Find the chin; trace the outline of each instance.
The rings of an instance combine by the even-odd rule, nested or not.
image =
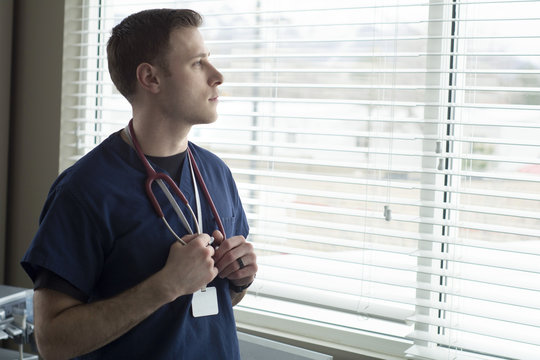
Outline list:
[[[208,117],[208,122],[206,123],[213,123],[217,121],[218,117],[217,113],[212,116]]]
[[[217,118],[218,118],[217,115],[215,116],[209,117],[202,119],[197,120],[199,121],[195,121],[194,125],[196,124],[198,125],[211,124],[215,122],[216,122]]]

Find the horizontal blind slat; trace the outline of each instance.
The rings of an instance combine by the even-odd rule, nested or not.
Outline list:
[[[508,331],[508,328],[502,328],[499,326],[504,325],[496,322],[490,322],[486,321],[487,325],[483,324],[479,326],[460,324],[451,320],[439,319],[434,319],[433,317],[422,315],[414,315],[407,319],[418,323],[442,327],[450,331],[455,330],[487,336],[495,338],[501,339],[538,346],[540,347],[540,328],[534,327],[524,327],[523,332],[515,333],[517,332]]]
[[[498,342],[490,341],[486,341],[482,342],[477,340],[468,340],[466,336],[462,336],[457,340],[456,336],[450,335],[443,336],[441,335],[433,335],[418,331],[415,331],[408,335],[409,338],[433,342],[444,345],[451,349],[455,348],[457,343],[460,348],[478,352],[482,354],[492,354],[499,356],[511,358],[534,359],[540,350],[537,346],[524,344],[517,344],[510,341],[503,341],[498,338]],[[447,355],[448,351],[443,353]]]

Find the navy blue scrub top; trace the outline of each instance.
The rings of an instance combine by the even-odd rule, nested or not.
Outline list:
[[[118,131],[60,175],[51,188],[40,218],[40,226],[21,263],[33,281],[40,266],[47,269],[68,281],[89,296],[89,302],[112,297],[136,285],[162,268],[166,262],[170,246],[175,240],[155,212],[144,190],[146,173],[134,150],[124,142]],[[208,286],[215,286],[218,294],[219,315],[195,318],[190,314],[191,295],[184,296],[164,306],[120,338],[81,359],[118,359],[122,358],[149,359],[239,359],[238,342],[227,280],[218,277]],[[236,186],[229,169],[217,156],[193,144],[188,143],[221,218],[228,237],[242,235],[247,238],[249,229]],[[180,237],[187,233],[170,204],[156,184],[155,193],[167,220]],[[189,164],[186,160],[181,171],[180,188],[194,209],[196,209],[194,193]],[[200,194],[204,232],[210,234],[218,228],[204,196]],[[186,209],[185,214],[195,228],[190,214]]]

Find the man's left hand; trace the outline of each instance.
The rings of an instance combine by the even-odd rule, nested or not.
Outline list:
[[[214,246],[216,247],[214,258],[215,265],[219,271],[218,276],[222,278],[228,278],[235,286],[244,286],[253,282],[256,273],[258,269],[255,252],[252,244],[248,242],[243,236],[234,236],[225,240],[220,231],[215,230],[212,235],[215,240]]]

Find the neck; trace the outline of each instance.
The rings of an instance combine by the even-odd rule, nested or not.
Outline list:
[[[149,117],[141,117],[134,114],[133,121],[133,125],[136,137],[144,154],[157,157],[162,157],[174,155],[186,151],[188,143],[188,135],[191,127],[179,122],[174,122],[163,118],[157,117],[153,118]]]

